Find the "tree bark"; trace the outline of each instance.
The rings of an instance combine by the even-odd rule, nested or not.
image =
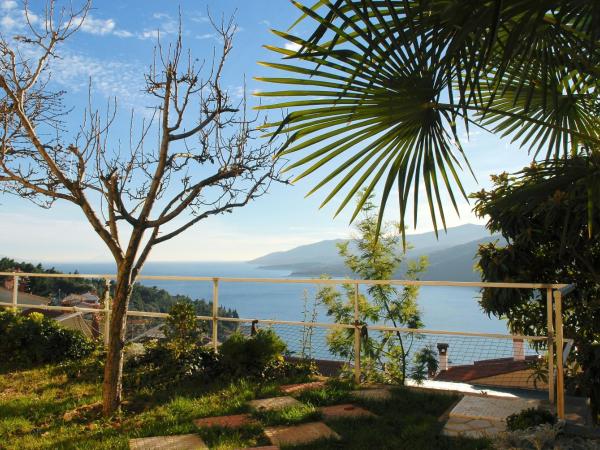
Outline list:
[[[135,280],[132,275],[133,268],[133,264],[122,264],[118,270],[115,291],[112,304],[112,311],[110,315],[109,341],[108,346],[104,370],[103,391],[103,412],[104,416],[109,416],[116,412],[122,402],[123,350],[125,343],[126,315],[131,294]]]

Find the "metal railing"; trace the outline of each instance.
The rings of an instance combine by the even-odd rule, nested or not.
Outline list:
[[[574,290],[574,285],[565,284],[437,281],[391,280],[323,279],[288,279],[207,277],[185,276],[154,276],[144,275],[139,277],[137,281],[150,280],[202,282],[212,282],[212,310],[210,316],[197,316],[198,319],[211,323],[212,346],[218,351],[219,322],[247,323],[309,327],[328,329],[354,329],[354,354],[353,369],[356,382],[361,381],[361,332],[365,327],[368,331],[410,333],[421,335],[462,336],[462,337],[533,342],[546,341],[547,361],[548,396],[550,403],[555,405],[558,416],[563,419],[565,415],[564,392],[564,368],[572,341],[563,337],[562,310],[562,299]],[[359,315],[359,287],[374,285],[464,287],[510,289],[531,289],[545,292],[547,312],[547,336],[540,336],[439,330],[402,328],[383,325],[361,323]],[[279,320],[256,318],[223,317],[219,315],[219,288],[222,283],[308,284],[319,285],[354,285],[354,323],[331,323],[327,322]],[[54,274],[7,272],[0,272],[0,277],[12,277],[13,281],[12,302],[0,302],[0,306],[24,309],[34,308],[40,310],[104,314],[104,344],[108,344],[108,333],[111,310],[109,301],[110,283],[117,276],[109,274]],[[62,306],[40,305],[19,303],[19,279],[32,277],[105,280],[105,293],[102,309],[74,306]],[[128,310],[127,317],[166,318],[168,313]]]

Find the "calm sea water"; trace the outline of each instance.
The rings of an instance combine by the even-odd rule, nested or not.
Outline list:
[[[221,282],[219,288],[219,305],[236,309],[241,317],[286,320],[303,320],[304,296],[308,298],[309,307],[317,289],[314,284],[231,283]],[[481,309],[478,303],[479,290],[474,288],[444,287],[421,287],[418,301],[426,329],[440,330],[497,333],[508,333],[504,321],[488,317]],[[264,270],[247,263],[213,262],[155,263],[149,261],[143,271],[143,275],[166,275],[223,277],[272,278],[286,279],[291,274],[287,271]],[[145,280],[144,285],[160,287],[173,294],[183,294],[195,299],[212,299],[212,283],[153,280]],[[105,274],[116,272],[112,263],[56,263],[54,268],[66,272],[71,272],[77,270],[81,273]],[[317,321],[328,322],[329,320],[322,308],[317,308]]]

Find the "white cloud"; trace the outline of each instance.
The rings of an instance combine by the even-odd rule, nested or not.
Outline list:
[[[194,22],[199,23],[209,23],[211,19],[207,16],[206,16],[201,13],[196,11],[197,12],[190,12],[185,14],[186,18],[187,18]]]
[[[7,30],[9,31],[14,29],[18,27],[18,23],[13,17],[9,16],[4,16],[0,21],[0,26],[1,26],[3,30]]]
[[[159,37],[160,33],[158,29],[156,30],[150,30],[142,31],[144,32],[138,34],[138,38],[143,40],[150,39],[156,39]]]
[[[264,25],[268,27],[269,27],[271,26],[271,22],[268,20],[265,19],[258,22],[259,25]]]
[[[136,64],[129,62],[103,60],[73,52],[63,51],[60,59],[53,59],[49,64],[54,82],[66,87],[70,92],[75,93],[87,90],[91,78],[93,91],[107,98],[117,97],[120,106],[140,108],[146,105],[147,99],[140,90],[144,87],[143,68]]]
[[[153,13],[152,17],[156,19],[171,19],[170,15],[166,13]]]
[[[5,14],[0,19],[0,28],[2,31],[11,32],[21,30],[28,26],[28,22],[32,25],[38,23],[39,19],[37,15],[30,11],[26,14],[24,10],[20,10],[13,8],[2,8]]]
[[[116,24],[114,20],[110,18],[108,19],[100,19],[94,18],[92,15],[88,15],[83,22],[80,29],[84,32],[96,35],[104,35],[112,33],[115,31]]]
[[[13,0],[5,0],[0,3],[0,9],[8,10],[13,9],[15,9],[17,6],[17,2]]]
[[[25,12],[25,10],[17,8],[17,2],[9,0],[5,0],[0,3],[0,14],[3,14],[0,19],[0,30],[7,32],[21,31],[26,28],[28,22],[32,25],[40,24],[40,17],[31,11]],[[128,37],[134,35],[126,30],[117,30],[115,20],[111,18],[105,19],[100,19],[88,14],[81,24],[80,30],[85,33],[102,36],[113,34],[120,37]],[[75,18],[76,24],[82,18]]]
[[[198,35],[197,34],[196,39],[202,40],[215,38],[217,37],[216,34],[212,33],[207,33],[205,34]]]
[[[179,22],[167,13],[155,13],[151,16],[155,19],[159,21],[159,23],[156,27],[144,29],[141,33],[136,33],[136,35],[140,40],[156,39],[160,36],[168,35],[172,35],[177,33],[179,29]]]
[[[298,44],[293,42],[286,42],[284,46],[285,49],[297,52],[301,47],[302,46]]]
[[[118,37],[124,38],[128,38],[134,36],[134,33],[130,32],[126,30],[115,30],[113,34]]]

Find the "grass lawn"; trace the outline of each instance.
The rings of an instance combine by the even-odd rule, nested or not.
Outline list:
[[[199,433],[211,449],[227,449],[269,444],[261,431],[265,425],[293,424],[320,419],[319,406],[341,403],[349,401],[348,387],[335,382],[325,388],[296,396],[304,405],[279,412],[256,415],[261,424],[234,431],[218,429],[198,430],[192,423],[193,419],[248,411],[247,400],[279,395],[276,383],[256,383],[245,381],[207,386],[181,385],[160,393],[149,389],[130,397],[121,414],[111,419],[104,419],[99,416],[98,405],[90,407],[101,400],[101,384],[86,377],[73,380],[58,366],[0,374],[0,449],[127,449],[128,438],[174,434]],[[295,448],[330,449],[478,449],[487,447],[486,441],[444,438],[439,434],[443,424],[438,419],[457,399],[457,397],[399,389],[394,390],[393,400],[385,402],[353,401],[376,414],[377,418],[331,421],[327,424],[344,439],[339,442],[323,442]]]

